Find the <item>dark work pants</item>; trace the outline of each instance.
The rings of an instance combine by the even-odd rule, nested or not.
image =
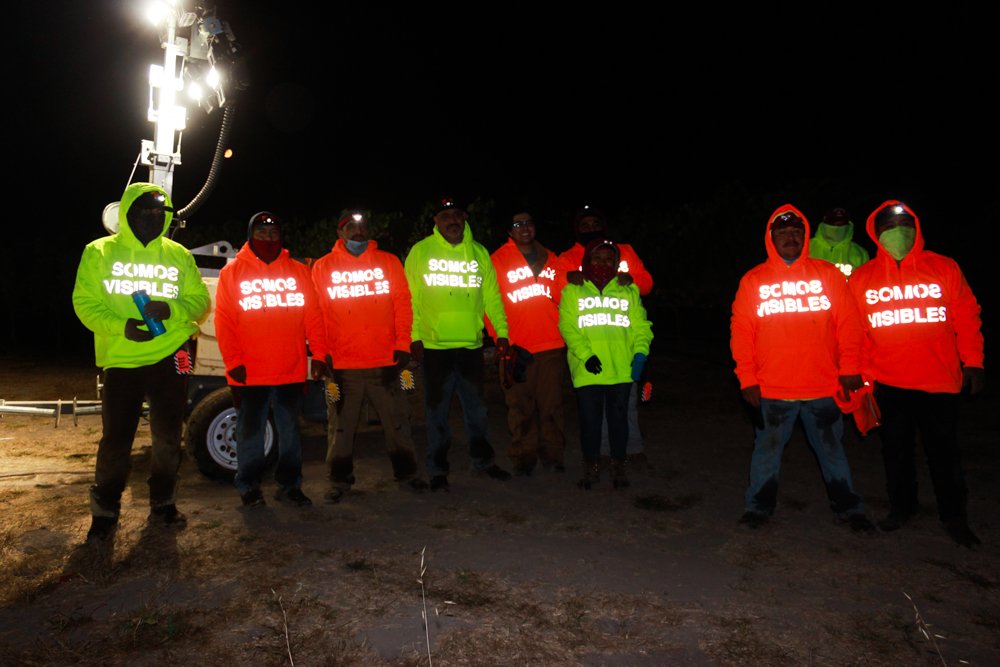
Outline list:
[[[117,517],[120,509],[120,499],[127,482],[131,465],[131,450],[141,414],[143,400],[148,399],[152,449],[150,476],[148,480],[150,504],[153,508],[174,504],[181,456],[181,437],[187,390],[187,375],[177,374],[173,354],[154,364],[137,368],[106,368],[102,399],[103,434],[98,447],[94,486],[90,489],[91,509],[93,516]]]
[[[892,513],[906,518],[917,511],[917,487],[915,467],[915,452],[918,432],[922,443],[937,501],[938,511],[941,521],[966,520],[967,493],[957,436],[960,394],[932,393],[877,384],[875,397],[882,414],[882,425],[879,429],[886,477],[886,486]]]
[[[609,385],[590,385],[576,388],[579,416],[582,453],[585,463],[597,461],[600,453],[602,426],[606,416],[610,445],[610,455],[612,460],[621,461],[625,459],[629,429],[627,411],[629,393],[632,383]]]

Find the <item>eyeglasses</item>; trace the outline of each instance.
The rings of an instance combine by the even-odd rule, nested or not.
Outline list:
[[[515,221],[511,223],[511,229],[518,229],[522,227],[527,227],[529,226],[534,227],[535,224],[533,220],[525,220],[523,221]]]

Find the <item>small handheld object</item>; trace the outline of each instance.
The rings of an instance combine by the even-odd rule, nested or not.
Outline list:
[[[142,318],[147,326],[148,330],[154,337],[163,334],[166,330],[164,325],[160,319],[155,317],[146,315],[145,310],[146,306],[151,300],[145,290],[138,290],[132,293],[132,298],[136,305]]]

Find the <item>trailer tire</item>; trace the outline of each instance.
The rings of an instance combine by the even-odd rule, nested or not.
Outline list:
[[[200,472],[210,478],[225,481],[232,481],[235,475],[237,465],[236,450],[237,446],[236,439],[237,412],[234,406],[230,389],[225,386],[205,396],[195,407],[188,419],[185,442],[188,450],[192,455]],[[277,432],[269,416],[266,426],[264,448],[266,461],[268,466],[272,465],[278,457]]]

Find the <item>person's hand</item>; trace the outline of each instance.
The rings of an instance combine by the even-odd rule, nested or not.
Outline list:
[[[962,368],[963,380],[962,385],[963,389],[968,387],[970,395],[976,395],[984,389],[985,385],[985,372],[983,368],[966,366]]]
[[[495,344],[496,345],[497,357],[501,359],[504,359],[508,357],[510,353],[510,346],[508,338],[497,338]]]
[[[424,356],[424,346],[422,341],[412,341],[410,349],[412,359],[418,364],[422,364]]]
[[[245,384],[247,379],[247,373],[245,365],[240,365],[227,371],[227,375],[238,383],[241,384]]]
[[[585,369],[592,374],[596,375],[601,373],[602,369],[602,365],[600,359],[595,355],[593,355],[585,361]]]
[[[151,317],[162,321],[170,318],[171,314],[171,309],[169,303],[162,301],[150,301],[144,306],[143,314],[147,317]]]
[[[397,374],[403,371],[409,364],[411,360],[411,355],[409,352],[401,350],[394,350],[393,357]]]
[[[144,325],[144,321],[138,319],[130,318],[126,320],[124,331],[124,335],[126,339],[135,342],[148,342],[154,338],[153,334],[149,331],[144,329],[140,329],[139,326]]]
[[[311,376],[313,380],[322,380],[328,373],[328,368],[325,362],[317,359],[313,359],[311,365]]]
[[[839,375],[839,382],[845,393],[849,397],[851,392],[861,389],[864,385],[862,377],[859,373],[854,375]]]
[[[627,286],[633,284],[634,280],[630,273],[618,273],[617,277],[618,283],[622,286]]]
[[[571,271],[567,272],[567,282],[574,285],[583,285],[584,283],[585,277],[582,271]]]
[[[631,363],[631,378],[633,382],[638,382],[641,378],[645,363],[647,359],[647,355],[643,353],[635,353],[635,354]]]
[[[745,401],[755,408],[760,408],[761,394],[760,385],[753,385],[742,389],[742,394]]]

